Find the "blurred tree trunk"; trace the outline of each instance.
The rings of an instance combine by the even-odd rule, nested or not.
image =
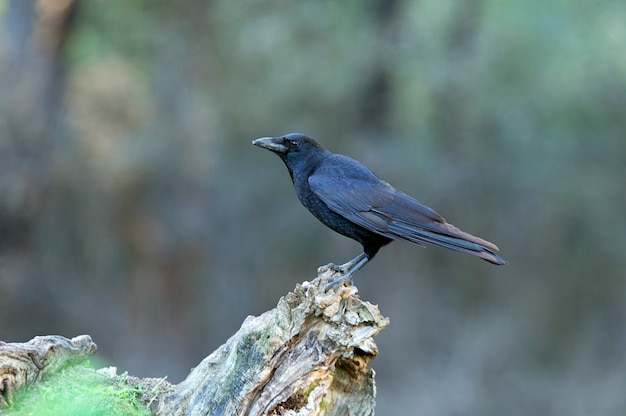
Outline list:
[[[392,61],[388,55],[393,52],[394,31],[396,12],[401,4],[401,0],[373,0],[373,15],[372,19],[375,35],[380,41],[373,50],[376,55],[373,61],[373,65],[369,70],[368,78],[365,83],[360,102],[359,123],[366,132],[370,131],[378,135],[382,134],[388,127],[392,93],[391,86],[392,75],[389,66]]]
[[[471,112],[467,109],[473,104],[467,101],[468,86],[463,75],[467,70],[466,65],[474,51],[475,44],[480,27],[480,19],[483,8],[483,0],[461,0],[455,2],[446,32],[444,66],[441,70],[444,76],[434,100],[435,110],[435,120],[434,125],[437,142],[445,152],[461,160],[465,155],[465,150],[473,144],[467,142],[471,137]]]
[[[0,284],[15,282],[8,290],[0,289],[0,327],[5,327],[2,320],[17,315],[43,326],[58,322],[52,299],[47,295],[49,288],[41,276],[55,276],[53,265],[59,262],[58,250],[63,249],[61,230],[73,229],[61,220],[74,219],[74,213],[64,195],[57,192],[59,186],[66,186],[67,179],[62,172],[63,162],[73,158],[68,145],[69,133],[64,114],[64,100],[66,85],[66,68],[64,52],[74,21],[77,1],[56,1],[10,0],[5,3],[0,39],[0,259],[1,266]],[[26,306],[37,304],[38,308]]]
[[[46,187],[51,179],[54,160],[63,149],[63,145],[68,136],[63,115],[66,69],[63,51],[72,28],[77,1],[53,2],[37,2],[33,0],[11,0],[7,3],[4,18],[4,32],[0,46],[0,56],[3,63],[0,67],[0,154],[3,163],[0,167],[0,229],[0,247],[25,242],[23,237],[29,234],[29,228],[45,208]]]

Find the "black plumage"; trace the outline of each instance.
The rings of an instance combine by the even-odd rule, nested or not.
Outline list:
[[[388,184],[359,162],[346,156],[331,153],[310,137],[295,132],[281,137],[267,137],[254,140],[253,144],[267,149],[277,154],[287,166],[299,200],[312,214],[328,227],[341,234],[358,241],[363,247],[364,252],[352,260],[340,266],[332,266],[343,275],[330,285],[335,286],[344,282],[376,255],[380,248],[394,240],[398,240],[417,245],[429,244],[476,256],[496,265],[503,265],[507,262],[495,253],[498,249],[494,244],[460,230],[447,222],[438,213]]]

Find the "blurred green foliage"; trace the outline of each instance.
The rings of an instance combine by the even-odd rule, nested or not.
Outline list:
[[[378,339],[381,355],[377,363],[380,414],[402,414],[420,409],[430,414],[622,414],[626,406],[625,299],[626,105],[626,3],[618,1],[498,1],[370,0],[361,2],[184,1],[72,1],[52,19],[45,18],[50,2],[7,0],[0,2],[3,19],[0,55],[0,335],[11,342],[54,331],[70,337],[84,331],[94,336],[102,354],[136,375],[170,375],[175,380],[234,332],[244,317],[272,307],[296,282],[311,278],[318,265],[351,259],[360,247],[320,226],[298,203],[281,162],[250,145],[252,138],[298,131],[312,135],[330,150],[354,156],[394,185],[436,209],[455,225],[498,244],[510,265],[504,269],[432,248],[424,251],[394,243],[355,278],[363,296],[380,304],[393,323]]]

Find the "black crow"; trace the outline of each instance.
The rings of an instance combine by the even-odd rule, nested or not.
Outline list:
[[[503,265],[507,262],[496,254],[497,245],[462,231],[447,222],[438,213],[388,184],[359,162],[346,156],[330,153],[312,138],[302,134],[292,133],[281,137],[265,137],[254,140],[253,144],[267,149],[278,155],[286,165],[300,201],[321,222],[338,233],[358,241],[363,247],[364,252],[345,264],[339,266],[327,265],[342,275],[327,286],[335,287],[350,279],[354,273],[374,257],[381,247],[395,239],[420,246],[429,244],[476,256],[496,265]]]

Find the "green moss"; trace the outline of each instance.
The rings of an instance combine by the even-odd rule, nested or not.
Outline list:
[[[262,331],[252,332],[248,334],[243,338],[242,343],[244,348],[247,349],[254,348],[266,354],[271,342],[274,337],[274,327],[270,326],[266,326]]]
[[[55,416],[59,415],[70,416],[112,416],[118,415],[131,416],[148,415],[152,414],[139,403],[138,398],[145,390],[139,386],[134,386],[127,382],[126,377],[119,377],[114,379],[98,373],[88,364],[67,368],[52,376],[48,377],[29,388],[17,392],[13,406],[4,410],[4,415],[17,416],[35,415],[40,416]]]

